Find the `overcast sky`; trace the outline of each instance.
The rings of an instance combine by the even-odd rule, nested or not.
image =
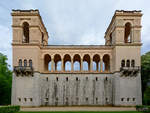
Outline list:
[[[11,66],[12,64],[12,51],[11,47],[12,37],[12,32],[11,25],[12,23],[10,14],[12,9],[39,9],[41,15],[46,28],[49,34],[49,44],[71,44],[78,45],[76,44],[100,45],[104,44],[104,34],[108,26],[115,11],[116,10],[142,10],[143,15],[142,20],[142,44],[143,42],[142,51],[141,55],[142,54],[146,52],[150,51],[150,34],[149,36],[150,30],[150,0],[0,0],[0,52],[8,56],[8,62]]]

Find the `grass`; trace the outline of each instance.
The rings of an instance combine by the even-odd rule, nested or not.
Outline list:
[[[142,113],[144,112],[130,111],[115,111],[109,112],[111,111],[104,111],[106,112],[102,111],[104,112],[96,111],[53,111],[49,112],[47,111],[43,112],[45,111],[42,111],[38,112],[40,111],[36,112],[37,111],[33,112],[25,112],[21,111],[23,112],[17,112],[20,113]]]

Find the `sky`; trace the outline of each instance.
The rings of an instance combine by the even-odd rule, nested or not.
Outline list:
[[[143,15],[142,20],[142,30],[141,37],[143,45],[142,44],[142,49],[141,54],[143,54],[149,51],[150,51],[150,39],[149,35],[150,31],[150,0],[0,0],[0,52],[8,56],[8,63],[12,68],[12,48],[11,44],[12,42],[12,29],[11,27],[12,23],[12,19],[10,14],[13,8],[14,9],[23,9],[21,10],[27,9],[25,10],[32,9],[39,9],[41,15],[44,23],[49,35],[49,45],[100,45],[104,45],[104,34],[110,22],[112,17],[114,14],[115,10],[142,10]]]

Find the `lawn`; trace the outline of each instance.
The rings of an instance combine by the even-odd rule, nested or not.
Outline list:
[[[45,112],[41,111],[42,112],[17,112],[20,113],[142,113],[144,112],[131,111],[114,111],[110,112],[110,111],[103,112],[99,112],[97,111],[98,112],[94,111],[93,112],[91,111],[65,111],[67,112],[63,111],[59,111],[53,112],[55,111],[51,112],[53,111],[49,112]]]

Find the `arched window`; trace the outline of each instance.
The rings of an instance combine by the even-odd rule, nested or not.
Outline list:
[[[76,61],[74,63],[74,71],[80,71],[80,62]]]
[[[81,69],[81,59],[79,54],[75,54],[77,55],[74,55],[73,59],[74,65],[73,64],[74,71],[80,71]]]
[[[26,22],[24,22],[23,25],[23,43],[29,43],[29,24]]]
[[[104,69],[106,71],[110,71],[110,56],[107,54],[106,53],[103,57],[103,61],[104,65],[103,63]]]
[[[122,60],[121,63],[121,67],[125,67],[125,60]]]
[[[64,57],[64,67],[65,71],[71,71],[71,59],[70,55],[66,54]]]
[[[24,67],[27,67],[27,60],[25,58],[24,63]]]
[[[22,61],[23,60],[19,59],[19,64],[17,65],[22,66]]]
[[[90,69],[90,57],[87,53],[85,56],[84,54],[83,61],[83,70],[85,71],[89,71]]]
[[[135,67],[135,60],[132,60],[131,63],[131,67]]]
[[[126,67],[130,67],[130,60],[127,60],[126,65]]]
[[[58,54],[57,53],[54,57],[55,69],[54,67],[55,71],[61,71],[62,70],[63,71],[65,69],[62,69],[62,65],[61,56]]]
[[[49,65],[51,61],[51,58],[49,54],[46,54],[44,57],[44,70],[46,71],[50,71],[51,69],[51,65]]]
[[[29,66],[32,67],[32,60],[30,58],[29,62]]]
[[[124,39],[125,44],[126,43],[130,43],[131,41],[131,24],[129,22],[125,24],[125,28]]]
[[[100,69],[99,62],[100,64],[100,56],[97,54],[93,56],[93,70],[95,71],[99,71]]]

